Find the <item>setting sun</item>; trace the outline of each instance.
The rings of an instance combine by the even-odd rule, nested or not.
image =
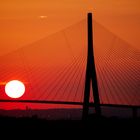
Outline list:
[[[21,97],[24,93],[25,92],[25,88],[24,84],[20,81],[16,80],[11,80],[13,81],[9,81],[6,85],[5,87],[5,91],[8,96],[12,98],[17,98]]]

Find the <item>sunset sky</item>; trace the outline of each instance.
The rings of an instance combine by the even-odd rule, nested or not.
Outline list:
[[[87,34],[86,20],[88,12],[92,12],[95,26],[94,31],[94,38],[95,42],[94,44],[96,55],[97,70],[100,91],[103,92],[101,100],[108,104],[107,95],[109,99],[112,96],[108,94],[110,89],[114,92],[110,93],[116,97],[116,103],[133,103],[130,101],[137,97],[135,104],[139,103],[138,91],[140,87],[138,83],[140,79],[140,77],[135,75],[140,74],[139,56],[140,44],[140,0],[0,0],[0,67],[0,89],[1,93],[4,92],[4,86],[2,83],[15,79],[23,81],[26,87],[26,93],[22,99],[36,98],[39,97],[43,98],[45,94],[41,97],[38,93],[46,93],[48,85],[48,93],[52,95],[45,99],[51,99],[54,95],[49,84],[51,83],[52,87],[56,85],[61,89],[61,86],[68,87],[67,83],[72,86],[72,84],[75,86],[72,91],[64,89],[65,92],[71,92],[74,96],[74,91],[77,95],[76,83],[79,87],[79,92],[82,93],[84,83],[86,60]],[[70,67],[70,64],[73,71],[68,71],[62,80],[55,79],[59,73],[57,71],[65,70],[64,66]],[[66,76],[72,76],[73,72],[81,75],[81,79],[79,75],[71,81]],[[62,91],[58,90],[60,93],[58,94],[58,99],[65,99],[68,97],[61,98]],[[0,98],[7,98],[4,94],[0,94]],[[110,71],[116,72],[116,77]],[[130,93],[135,92],[130,95],[125,95],[125,93]],[[118,95],[123,99],[120,102]],[[81,80],[79,85],[78,84],[78,78]],[[77,59],[77,63],[72,61]],[[79,101],[79,96],[75,95]],[[85,53],[83,57],[81,52]],[[106,89],[107,97],[105,94]],[[115,86],[116,90],[113,90]]]
[[[140,43],[139,39],[140,33],[140,2],[139,0],[116,0],[118,1],[112,0],[98,0],[96,1],[90,0],[35,0],[0,0],[0,32],[1,30],[0,39],[0,55],[3,55],[22,46],[29,44],[35,41],[47,36],[60,30],[72,24],[77,22],[86,17],[86,13],[90,11],[94,13],[94,19],[103,25],[121,38],[125,40],[129,43],[135,47],[139,49]]]

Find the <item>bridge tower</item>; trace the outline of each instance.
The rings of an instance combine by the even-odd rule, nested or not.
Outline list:
[[[92,13],[88,13],[88,18],[87,16],[88,20],[88,46],[87,63],[86,70],[85,85],[84,96],[83,111],[83,115],[82,113],[83,120],[87,120],[86,119],[88,115],[89,107],[90,91],[90,86],[92,85],[93,93],[94,100],[95,112],[97,116],[100,116],[101,114],[100,101],[99,97],[98,86],[96,72],[94,59],[93,44],[93,38],[92,21]],[[92,83],[91,85],[91,81]]]

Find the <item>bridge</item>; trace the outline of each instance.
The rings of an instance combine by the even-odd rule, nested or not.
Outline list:
[[[3,82],[13,78],[23,80],[26,86],[26,94],[20,99],[12,100],[5,96],[3,87],[0,88],[1,95],[0,96],[0,102],[28,103],[51,104],[62,104],[83,106],[83,118],[87,117],[89,107],[95,107],[95,113],[101,116],[101,107],[111,107],[132,108],[133,116],[137,117],[137,109],[140,108],[140,51],[135,48],[108,30],[100,24],[92,19],[92,14],[88,13],[88,20],[84,19],[73,25],[57,33],[15,51],[1,57],[0,60],[1,65],[0,78]]]

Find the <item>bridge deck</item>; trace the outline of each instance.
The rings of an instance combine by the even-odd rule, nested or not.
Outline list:
[[[4,102],[17,103],[30,103],[45,104],[57,104],[72,105],[78,105],[82,106],[83,104],[83,102],[72,102],[68,101],[70,102],[64,101],[55,101],[41,100],[0,100],[0,102]],[[140,106],[136,105],[138,106],[133,105],[129,105],[115,104],[100,104],[100,106],[105,107],[114,107],[129,108],[140,108]],[[89,103],[89,106],[94,107],[95,104],[93,103]]]

